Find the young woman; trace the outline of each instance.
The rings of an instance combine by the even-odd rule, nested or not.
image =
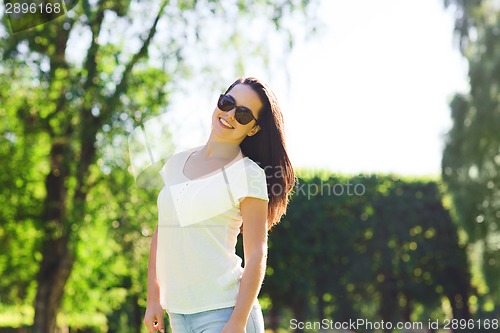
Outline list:
[[[164,331],[164,308],[168,313],[173,333],[264,333],[263,317],[257,298],[265,273],[267,250],[267,231],[278,222],[286,211],[289,195],[295,183],[295,176],[286,151],[282,114],[276,97],[264,83],[254,78],[242,78],[235,81],[219,99],[212,116],[212,129],[206,145],[176,154],[169,159],[160,172],[165,184],[158,197],[158,225],[152,238],[148,268],[148,282],[147,307],[144,322],[150,332]],[[239,232],[243,232],[244,270],[241,258],[234,253]]]

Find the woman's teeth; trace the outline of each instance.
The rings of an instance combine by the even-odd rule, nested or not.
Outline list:
[[[219,121],[225,126],[232,129],[235,127],[232,126],[223,119],[221,118],[219,118]]]

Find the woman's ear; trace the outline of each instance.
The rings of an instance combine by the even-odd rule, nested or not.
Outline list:
[[[248,136],[252,136],[256,134],[258,131],[259,133],[260,127],[259,125],[255,125],[249,132],[247,135]]]

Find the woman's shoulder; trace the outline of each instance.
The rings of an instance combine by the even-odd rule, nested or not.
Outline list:
[[[164,176],[172,170],[178,168],[180,168],[182,164],[179,163],[181,163],[187,159],[192,153],[200,149],[201,149],[202,146],[196,146],[198,147],[190,148],[191,149],[177,151],[172,155],[168,158],[167,158],[162,167],[160,171],[160,175]]]
[[[193,153],[194,152],[202,148],[202,146],[196,146],[198,147],[189,148],[191,149],[178,150],[165,161],[165,165],[169,164],[173,164],[172,163],[187,157]]]
[[[259,165],[259,164],[248,157],[244,157],[243,160],[245,171],[250,173],[253,174],[259,175],[264,174],[265,176],[265,169]]]

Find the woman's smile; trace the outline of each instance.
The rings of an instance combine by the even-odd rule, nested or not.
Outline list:
[[[233,129],[235,128],[231,125],[225,120],[221,117],[219,117],[219,122],[223,128],[229,129]]]

